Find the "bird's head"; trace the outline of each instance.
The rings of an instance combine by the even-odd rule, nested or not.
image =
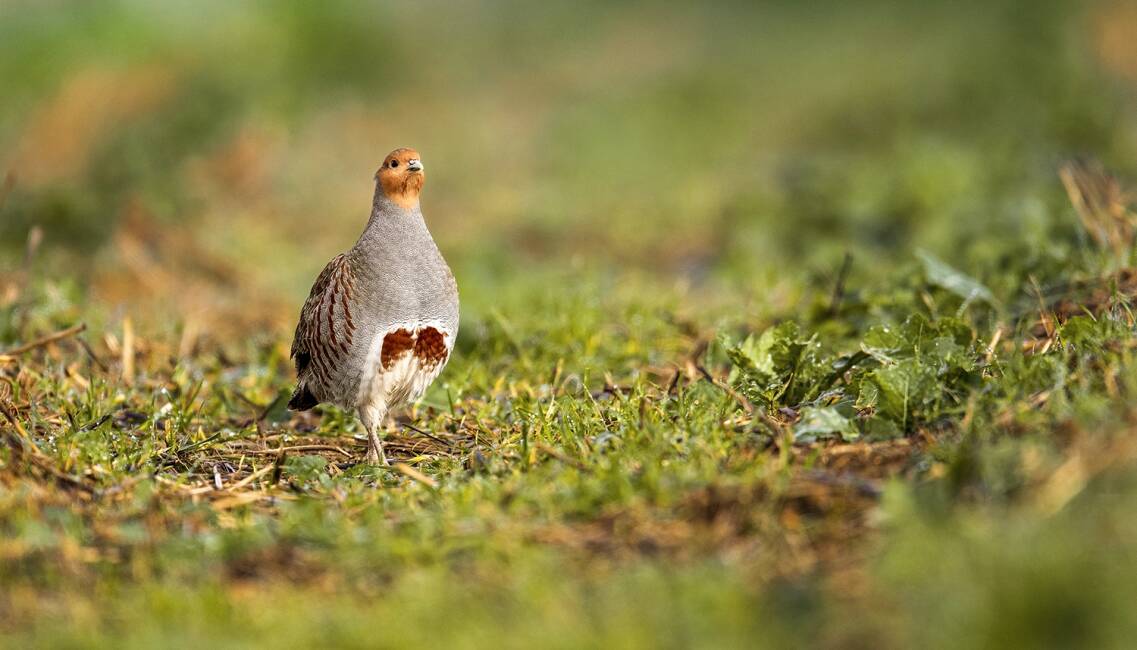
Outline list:
[[[425,177],[420,155],[416,150],[409,148],[399,148],[387,155],[376,174],[378,185],[385,197],[394,203],[404,208],[411,208],[418,204]]]

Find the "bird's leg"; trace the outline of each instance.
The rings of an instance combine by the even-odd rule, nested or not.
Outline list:
[[[389,463],[384,452],[382,442],[379,438],[377,433],[377,429],[383,418],[380,414],[376,413],[372,408],[360,408],[360,418],[367,432],[368,442],[366,459],[369,464],[387,466]]]
[[[373,428],[369,433],[367,460],[370,464],[374,465],[389,466],[390,464],[385,454],[382,442],[378,437],[376,432]]]

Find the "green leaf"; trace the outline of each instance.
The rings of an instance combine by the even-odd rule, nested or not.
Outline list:
[[[904,350],[912,348],[909,342],[897,327],[888,324],[872,326],[862,340],[861,347],[863,351],[882,363],[893,363]]]
[[[286,460],[285,467],[286,471],[291,475],[302,480],[308,480],[317,478],[326,472],[327,460],[321,456],[313,455],[292,456]]]
[[[733,366],[730,381],[752,400],[769,406],[780,405],[796,406],[820,392],[832,370],[820,357],[820,346],[816,336],[805,337],[795,322],[786,322],[766,330],[758,337],[750,336],[742,344],[726,349]]]
[[[976,300],[981,300],[989,304],[995,304],[995,298],[988,288],[975,279],[955,269],[937,258],[927,251],[921,250],[916,253],[923,264],[925,276],[929,283],[951,292],[968,302]]]
[[[876,383],[870,380],[865,380],[860,383],[856,401],[853,407],[860,409],[875,408],[879,402],[880,398],[880,390]]]
[[[903,436],[904,432],[897,423],[889,419],[878,417],[872,417],[865,422],[864,429],[864,433],[865,437],[871,440],[884,440],[897,438]]]
[[[837,437],[847,441],[856,439],[859,435],[854,423],[848,418],[841,414],[836,407],[811,407],[803,408],[800,418],[793,428],[795,440],[800,440],[812,438],[821,439]]]
[[[274,399],[266,408],[264,412],[264,418],[268,423],[277,424],[291,420],[291,414],[288,410],[287,405],[288,399],[290,395],[290,391],[285,390],[278,393]]]
[[[905,429],[934,402],[942,392],[942,387],[937,381],[937,374],[933,368],[914,359],[907,359],[893,365],[881,367],[869,373],[868,380],[873,382],[879,391],[879,397],[877,403],[878,413],[895,421]]]

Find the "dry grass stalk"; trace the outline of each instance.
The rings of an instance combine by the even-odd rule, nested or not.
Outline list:
[[[135,373],[135,341],[133,323],[129,317],[123,320],[123,332],[122,351],[121,355],[122,361],[122,374],[124,381],[128,384],[133,384]]]
[[[426,486],[433,490],[438,488],[437,482],[433,479],[429,477],[410,466],[405,463],[399,462],[394,464],[394,468],[401,473],[409,478]]]
[[[1117,178],[1107,172],[1101,164],[1094,161],[1069,161],[1061,167],[1059,174],[1071,202],[1085,230],[1101,249],[1113,252],[1119,261],[1125,261],[1133,247],[1137,226],[1137,215],[1128,208],[1132,198],[1123,188]]]
[[[0,354],[3,357],[14,357],[37,348],[45,346],[57,341],[73,336],[86,330],[86,323],[80,323],[73,326],[8,350]]]

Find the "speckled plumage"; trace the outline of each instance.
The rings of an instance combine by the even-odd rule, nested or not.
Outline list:
[[[388,155],[376,176],[378,181],[370,219],[361,237],[349,251],[335,257],[319,275],[301,312],[292,347],[299,382],[288,406],[302,411],[324,401],[357,410],[369,437],[368,460],[386,462],[376,431],[390,410],[418,399],[447,363],[458,331],[458,296],[456,282],[426,226],[417,198],[424,180],[417,151],[400,148]]]

